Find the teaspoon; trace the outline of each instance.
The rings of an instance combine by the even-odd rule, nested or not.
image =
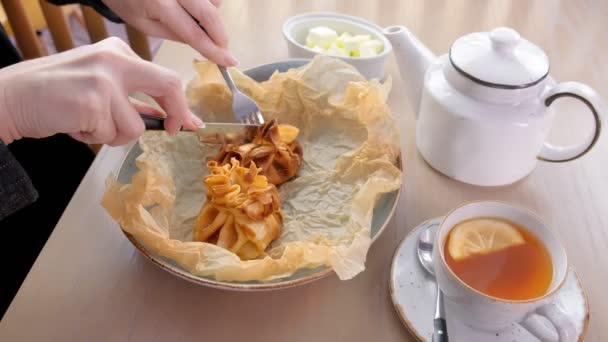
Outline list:
[[[437,224],[433,224],[429,225],[426,225],[420,233],[417,245],[417,252],[420,263],[431,276],[435,277],[433,262],[433,235],[431,229]],[[445,313],[443,299],[443,294],[438,284],[437,285],[436,303],[434,319],[434,326],[432,340],[434,342],[448,342],[447,325],[445,318]]]

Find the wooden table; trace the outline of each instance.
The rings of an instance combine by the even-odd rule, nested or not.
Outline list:
[[[414,141],[414,116],[408,105],[396,66],[392,59],[389,70],[395,81],[390,103],[402,133],[401,143],[405,157],[405,176],[402,196],[397,213],[384,233],[370,251],[365,272],[350,281],[343,282],[332,276],[302,287],[275,292],[257,293],[227,292],[193,285],[160,270],[139,255],[98,204],[108,173],[117,170],[128,147],[104,148],[98,156],[5,316],[0,325],[0,341],[239,341],[413,341],[393,309],[388,290],[389,265],[397,244],[417,224],[426,219],[440,215],[464,201],[483,199],[505,200],[534,210],[559,232],[568,251],[571,264],[577,271],[587,291],[591,307],[591,323],[587,341],[608,341],[608,302],[605,291],[608,280],[608,175],[608,136],[603,135],[595,149],[582,159],[564,164],[540,163],[533,174],[515,185],[497,189],[484,189],[457,183],[430,169],[416,152]],[[224,1],[221,12],[231,36],[232,50],[245,68],[286,58],[286,47],[281,34],[281,24],[289,15],[316,10],[339,11],[372,20],[381,25],[405,24],[438,54],[447,51],[452,41],[466,33],[508,24],[545,49],[550,58],[552,75],[559,80],[577,80],[590,84],[608,99],[607,27],[608,3],[577,1],[385,1],[232,1]],[[582,107],[564,100],[552,136],[555,142],[570,143],[583,136],[584,128],[591,127],[587,116],[577,112]],[[193,75],[190,63],[195,54],[191,49],[168,41],[160,50],[155,61],[179,71],[186,81]]]

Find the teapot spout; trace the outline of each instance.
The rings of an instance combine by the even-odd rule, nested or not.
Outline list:
[[[401,75],[407,87],[409,100],[414,112],[418,115],[423,86],[425,73],[429,66],[437,57],[411,33],[408,29],[403,26],[391,26],[384,29],[383,33],[390,42],[393,48]]]

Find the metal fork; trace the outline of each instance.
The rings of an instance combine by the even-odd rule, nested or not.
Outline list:
[[[252,99],[241,92],[237,87],[228,71],[224,66],[218,65],[218,68],[232,93],[232,104],[233,114],[239,123],[263,125],[265,121],[256,103]]]
[[[252,99],[241,92],[237,87],[226,67],[217,64],[217,66],[231,91],[233,96],[232,104],[233,114],[237,121],[244,124],[254,124],[261,125],[265,123],[264,119],[256,103]],[[192,19],[196,22],[203,31],[207,34],[206,30],[194,16],[188,13]],[[186,11],[184,7],[184,11]]]

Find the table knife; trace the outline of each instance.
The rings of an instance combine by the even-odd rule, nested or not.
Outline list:
[[[206,135],[211,134],[220,133],[220,134],[241,132],[242,130],[251,128],[256,129],[261,125],[253,124],[229,123],[209,123],[205,122],[205,127],[193,132],[201,133]],[[146,130],[164,130],[164,118],[156,116],[145,114],[139,114],[144,122]],[[182,132],[187,132],[189,131],[182,130]]]

